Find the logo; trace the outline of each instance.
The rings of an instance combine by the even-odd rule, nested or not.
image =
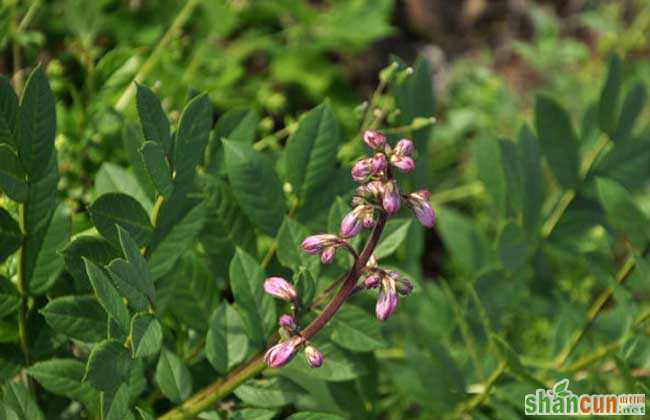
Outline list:
[[[568,389],[569,379],[562,379],[549,390],[537,389],[534,394],[527,394],[524,399],[525,415],[569,415],[576,416],[607,415],[611,416],[626,415],[645,415],[645,394],[586,394],[578,395]]]

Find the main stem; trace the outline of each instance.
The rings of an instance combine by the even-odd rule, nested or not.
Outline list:
[[[193,416],[205,410],[217,401],[231,393],[236,387],[265,369],[264,351],[255,356],[247,363],[231,373],[226,377],[216,381],[206,387],[193,396],[180,406],[171,410],[157,419],[161,420],[179,420]],[[386,214],[382,212],[363,250],[346,276],[343,284],[336,295],[319,315],[306,327],[299,333],[305,340],[309,339],[319,332],[329,321],[352,293],[363,270],[374,251],[383,232],[386,220]]]

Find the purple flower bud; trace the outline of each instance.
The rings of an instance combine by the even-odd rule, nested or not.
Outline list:
[[[384,186],[382,182],[380,181],[372,181],[367,184],[366,185],[367,189],[370,193],[373,198],[378,198],[382,196],[384,191]]]
[[[371,161],[372,169],[374,173],[383,172],[386,170],[387,166],[387,162],[386,157],[383,153],[378,153],[373,156],[373,157]]]
[[[321,252],[324,248],[332,245],[338,243],[338,238],[336,235],[328,234],[319,234],[317,235],[312,235],[305,238],[301,245],[303,250],[308,253],[313,254],[317,254]]]
[[[329,246],[331,247],[326,247],[321,253],[320,257],[322,264],[330,264],[333,260],[335,256],[336,250],[337,249],[333,246]]]
[[[360,182],[364,181],[371,175],[373,170],[372,165],[372,159],[363,159],[356,162],[353,166],[351,171],[352,177],[355,181]]]
[[[363,140],[367,145],[373,149],[379,149],[385,145],[386,141],[385,136],[377,131],[368,130],[363,133]]]
[[[392,278],[394,282],[396,289],[399,294],[404,296],[409,294],[413,291],[413,286],[410,281],[402,277],[400,273],[396,271],[389,271],[388,276]]]
[[[264,285],[264,290],[271,295],[279,299],[288,301],[292,301],[296,299],[296,293],[294,287],[283,278],[279,277],[270,277],[265,280]]]
[[[389,276],[385,276],[382,281],[381,291],[380,292],[376,304],[376,316],[381,321],[388,319],[394,311],[397,305],[397,294],[394,281]]]
[[[349,238],[354,236],[358,234],[362,228],[362,224],[361,219],[363,215],[365,206],[356,206],[352,211],[345,215],[341,222],[340,229],[340,236],[344,238]]]
[[[420,222],[423,225],[427,227],[433,227],[435,220],[435,214],[429,202],[430,192],[425,190],[422,190],[408,195],[408,202],[412,209],[416,217]]]
[[[278,323],[280,327],[285,329],[289,331],[292,331],[296,329],[297,325],[293,316],[288,314],[284,314],[280,316]]]
[[[296,349],[302,342],[302,338],[298,336],[294,336],[286,341],[279,343],[267,350],[265,354],[264,358],[268,366],[272,368],[278,368],[283,366],[290,362],[296,353]]]
[[[373,227],[375,223],[374,213],[373,211],[369,211],[365,213],[364,214],[362,218],[362,224],[364,228],[369,228]]]
[[[411,172],[415,168],[415,164],[412,158],[407,156],[402,156],[395,154],[393,154],[390,159],[391,164],[400,170],[401,172],[406,173]]]
[[[363,283],[365,288],[370,289],[378,287],[381,281],[381,274],[374,272],[373,272],[365,278]]]
[[[383,207],[388,214],[393,214],[397,212],[400,207],[400,195],[396,185],[394,181],[390,181],[384,184],[384,191],[382,203]]]
[[[307,345],[305,348],[305,357],[308,364],[311,368],[317,368],[321,366],[323,362],[324,358],[323,354],[315,347],[311,345]]]
[[[414,146],[411,140],[405,139],[401,139],[396,145],[394,149],[394,153],[400,156],[405,157],[409,157],[413,154]]]

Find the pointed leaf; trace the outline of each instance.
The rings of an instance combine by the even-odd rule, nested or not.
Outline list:
[[[628,93],[623,103],[619,119],[617,125],[616,131],[613,137],[616,141],[624,140],[632,136],[634,126],[639,116],[644,110],[647,97],[647,93],[645,85],[643,83],[639,82],[632,87]]]
[[[598,107],[598,114],[600,129],[611,136],[616,128],[616,122],[618,115],[618,103],[621,90],[622,78],[622,63],[618,56],[612,55],[609,61],[608,72],[606,81],[601,91],[600,99]]]
[[[33,365],[28,369],[28,373],[42,386],[48,391],[74,400],[80,401],[84,404],[92,411],[96,411],[99,398],[98,392],[87,382],[82,382],[85,371],[85,366],[82,362],[75,359],[50,359]]]
[[[156,368],[155,377],[156,381],[162,392],[168,399],[175,403],[179,403],[189,396],[192,390],[192,378],[189,371],[178,356],[163,348]]]
[[[282,222],[286,209],[282,188],[279,180],[270,162],[266,157],[249,146],[229,141],[224,141],[226,166],[233,193],[241,208],[251,221],[265,233],[274,237]]]
[[[22,235],[18,223],[13,218],[5,209],[0,207],[0,263],[15,252],[20,246],[22,242]]]
[[[331,338],[333,342],[349,350],[357,352],[367,352],[386,347],[388,345],[381,335],[378,322],[370,316],[366,310],[363,310],[353,305],[348,304],[341,307],[333,319]]]
[[[28,194],[28,187],[25,178],[26,175],[18,158],[7,144],[0,144],[0,190],[13,200],[18,202],[22,202],[26,201]]]
[[[98,304],[97,300],[90,296],[66,296],[56,298],[51,301],[40,311],[49,325],[56,331],[75,339],[87,342],[96,342],[100,341],[106,337],[107,321],[107,316],[100,305]]]
[[[158,191],[163,197],[168,198],[171,196],[174,187],[172,181],[170,168],[163,148],[159,143],[148,141],[143,144],[141,150],[142,158],[152,182]]]
[[[98,300],[101,305],[111,318],[115,320],[124,334],[128,333],[129,329],[130,317],[127,308],[122,299],[108,277],[101,268],[88,259],[83,258],[85,265],[87,274],[95,292]]]
[[[20,382],[7,382],[3,388],[3,404],[12,410],[17,415],[17,419],[24,420],[45,420],[44,416],[37,404],[34,400],[29,390]]]
[[[0,143],[17,144],[14,135],[19,107],[18,99],[14,91],[8,78],[3,75],[0,75]]]
[[[135,176],[127,170],[119,166],[109,162],[104,162],[97,173],[95,180],[95,192],[97,197],[101,196],[108,193],[123,193],[136,199],[143,207],[147,212],[151,211],[153,204],[148,194]]]
[[[171,145],[170,124],[159,100],[155,94],[147,87],[143,85],[137,84],[136,101],[137,108],[145,140],[152,141],[160,143],[163,148],[167,153],[171,151]]]
[[[374,254],[377,259],[384,258],[394,253],[405,239],[411,225],[412,219],[392,219],[386,225],[385,230],[379,243],[375,250]]]
[[[109,339],[96,344],[93,348],[87,362],[85,374],[83,380],[87,382],[96,389],[100,391],[114,391],[128,379],[132,362],[129,352],[118,340]]]
[[[138,313],[132,318],[131,323],[130,335],[132,346],[132,353],[134,358],[150,356],[158,353],[161,347],[163,335],[160,323],[154,315],[147,313]]]
[[[189,189],[194,178],[196,167],[202,160],[205,148],[208,142],[210,131],[212,127],[212,107],[207,94],[203,94],[191,100],[185,108],[181,116],[174,146],[174,150],[173,167],[176,174],[175,181],[176,188],[180,188]]]
[[[248,339],[243,321],[238,312],[226,303],[222,303],[213,313],[210,318],[210,322],[206,340],[206,346],[205,351],[207,359],[217,372],[225,374],[233,367],[245,359],[248,349]]]
[[[127,230],[139,246],[145,245],[149,241],[153,229],[150,223],[149,218],[146,212],[142,207],[133,197],[120,193],[111,193],[100,196],[89,208],[93,222],[100,233],[113,244],[119,245],[119,240],[116,227],[118,225]]]

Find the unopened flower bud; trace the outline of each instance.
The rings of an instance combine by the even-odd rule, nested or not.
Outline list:
[[[384,208],[388,214],[394,214],[399,210],[400,206],[400,195],[396,185],[394,181],[390,181],[384,184],[384,190],[382,204]]]
[[[415,164],[412,158],[407,156],[402,156],[395,154],[393,154],[390,159],[391,164],[400,170],[401,172],[406,173],[411,172],[415,168]]]
[[[294,287],[283,278],[279,277],[270,277],[265,280],[264,285],[264,290],[271,295],[279,299],[287,301],[294,301],[296,298],[296,293]]]
[[[382,153],[377,153],[372,157],[371,166],[372,164],[372,169],[374,173],[384,172],[386,170],[387,166],[387,161],[386,156]]]
[[[311,368],[317,368],[321,366],[323,362],[324,358],[323,353],[315,347],[311,345],[307,345],[305,348],[305,357],[308,364]]]
[[[369,228],[373,227],[375,223],[374,212],[372,211],[367,211],[363,216],[362,221],[363,227],[368,229]]]
[[[293,316],[288,314],[284,314],[280,316],[278,323],[280,327],[285,329],[289,331],[292,331],[296,329],[297,325]]]
[[[321,252],[320,257],[322,263],[325,264],[330,264],[333,260],[335,256],[336,250],[335,246],[331,246],[326,248]]]
[[[268,366],[272,368],[278,368],[283,366],[290,362],[295,355],[297,348],[302,342],[302,338],[298,336],[294,336],[289,339],[274,346],[266,351],[264,358]]]
[[[416,217],[420,222],[423,225],[427,227],[432,227],[435,222],[435,214],[429,201],[430,195],[430,191],[422,190],[417,192],[409,194],[407,199]]]
[[[402,277],[400,273],[396,271],[391,271],[387,273],[394,281],[396,289],[399,294],[404,296],[409,294],[413,291],[413,286],[411,282],[406,279]]]
[[[354,236],[358,234],[362,227],[362,220],[367,212],[372,210],[372,207],[364,205],[356,207],[343,218],[341,223],[340,230],[340,236],[343,238],[349,238]]]
[[[372,174],[373,170],[372,163],[372,159],[363,159],[356,162],[353,166],[351,171],[352,177],[355,181],[360,182],[364,181]]]
[[[358,196],[354,196],[351,201],[353,207],[355,207],[367,204],[367,202],[365,198]]]
[[[376,303],[376,316],[381,321],[388,319],[394,311],[397,305],[397,298],[398,298],[394,280],[388,276],[384,276],[382,280],[381,290]]]
[[[370,268],[373,268],[377,266],[377,261],[373,253],[369,258],[367,263],[366,266]]]
[[[317,235],[311,235],[305,238],[302,243],[301,246],[304,251],[311,254],[316,254],[320,253],[323,249],[337,243],[339,238],[335,235],[329,234],[319,234]]]
[[[378,287],[381,281],[381,274],[374,272],[373,272],[365,278],[363,284],[365,288],[370,289]]]
[[[386,142],[385,136],[377,131],[368,130],[363,133],[363,140],[367,145],[373,149],[377,150],[384,146]]]
[[[403,139],[398,142],[393,150],[396,155],[403,157],[409,157],[413,154],[414,146],[411,140],[405,139]]]

